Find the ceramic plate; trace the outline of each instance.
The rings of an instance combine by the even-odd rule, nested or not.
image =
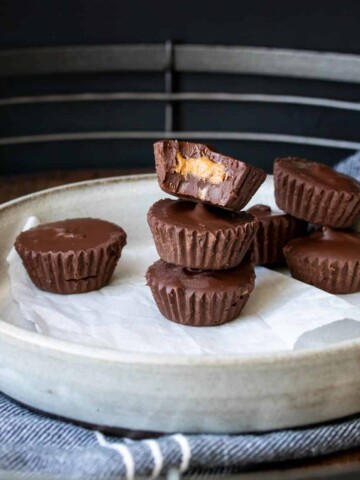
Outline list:
[[[19,401],[41,411],[82,422],[116,428],[169,432],[229,432],[258,431],[310,424],[353,414],[360,409],[360,340],[341,342],[325,348],[246,356],[231,356],[219,355],[199,356],[142,354],[82,345],[42,335],[36,332],[31,324],[25,321],[11,296],[6,258],[16,236],[30,215],[37,215],[43,222],[78,216],[92,216],[110,220],[122,225],[127,232],[129,242],[141,242],[150,233],[146,226],[146,212],[152,203],[163,196],[153,175],[135,177],[123,177],[85,182],[48,190],[15,200],[0,207],[1,234],[0,239],[0,266],[1,274],[0,297],[0,390]],[[270,177],[257,195],[256,201],[273,205],[273,187]]]

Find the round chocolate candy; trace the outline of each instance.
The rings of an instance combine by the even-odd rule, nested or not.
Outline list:
[[[297,279],[331,293],[338,294],[345,294],[360,291],[360,234],[349,231],[344,231],[334,230],[325,226],[324,228],[313,233],[306,237],[294,239],[284,248],[284,253],[291,272],[292,276]]]
[[[255,217],[248,213],[242,212],[232,212],[189,201],[164,199],[155,203],[148,212],[148,222],[151,229],[156,247],[160,257],[166,262],[188,268],[204,270],[220,270],[232,268],[241,262],[254,239],[258,226]]]
[[[279,208],[295,217],[315,224],[337,228],[350,227],[360,214],[360,183],[353,178],[338,172],[325,165],[295,157],[277,158],[274,163],[275,198]]]
[[[255,277],[254,266],[248,255],[241,264],[233,269],[220,271],[196,271],[169,264],[161,260],[156,262],[148,268],[146,275],[147,283],[151,290],[158,307],[163,316],[174,322],[191,326],[211,326],[223,324],[236,318],[244,308],[254,287]]]
[[[126,233],[122,228],[114,224],[103,220],[91,218],[76,218],[41,225],[23,232],[16,238],[15,247],[33,283],[40,289],[55,293],[66,294],[83,293],[99,289],[108,283],[120,257],[122,249],[126,243]]]

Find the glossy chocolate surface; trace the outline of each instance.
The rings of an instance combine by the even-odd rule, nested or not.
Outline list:
[[[166,199],[162,199],[155,203],[150,209],[149,216],[154,216],[158,221],[181,227],[194,228],[198,230],[214,231],[230,229],[250,222],[254,222],[254,216],[248,213],[242,212],[234,212],[220,209],[207,205],[190,201]]]
[[[308,236],[292,240],[284,250],[289,254],[293,254],[311,258],[318,258],[319,260],[340,261],[360,262],[360,234],[349,231],[334,230],[328,227],[324,227]]]
[[[52,252],[64,252],[92,249],[119,238],[125,241],[126,235],[122,228],[112,223],[103,220],[91,218],[76,218],[51,223],[43,224],[23,232],[17,237],[16,244],[28,250],[41,253]]]
[[[326,165],[319,163],[296,157],[288,157],[284,158],[279,158],[275,160],[274,169],[281,168],[284,173],[289,173],[307,182],[310,182],[315,185],[319,184],[338,191],[347,191],[345,192],[360,194],[360,183],[353,178],[349,176],[336,171]]]

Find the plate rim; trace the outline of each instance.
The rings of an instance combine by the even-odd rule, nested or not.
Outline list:
[[[324,347],[315,347],[303,350],[271,352],[242,355],[231,354],[213,355],[196,355],[192,354],[184,355],[128,352],[96,346],[90,346],[75,342],[70,342],[52,337],[48,337],[37,332],[30,331],[7,322],[0,317],[0,339],[17,341],[29,346],[48,350],[55,354],[66,354],[94,360],[115,362],[125,364],[146,364],[176,366],[185,366],[190,364],[194,366],[244,366],[248,365],[262,367],[271,364],[283,365],[283,361],[309,364],[309,360],[316,358],[323,361],[326,357],[346,353],[350,355],[360,350],[360,339],[348,340]],[[145,174],[123,175],[82,181],[49,188],[22,196],[4,203],[0,205],[0,214],[35,198],[39,198],[56,193],[105,184],[149,180],[154,180],[157,176],[151,172]]]

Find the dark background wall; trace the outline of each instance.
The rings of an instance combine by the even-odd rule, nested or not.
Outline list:
[[[360,17],[360,2],[356,0],[304,0],[300,2],[286,0],[233,0],[209,1],[203,0],[161,1],[131,0],[1,0],[0,5],[0,16],[1,20],[0,39],[1,47],[14,47],[71,44],[161,42],[169,38],[187,43],[233,44],[327,50],[360,53],[359,21]]]
[[[183,43],[263,46],[328,51],[360,54],[359,22],[360,18],[360,2],[356,0],[334,1],[229,1],[214,2],[204,1],[123,1],[65,0],[61,1],[41,0],[36,1],[2,0],[0,4],[0,49],[82,44],[86,45],[120,43],[157,43],[169,39]],[[213,105],[188,103],[176,110],[174,129],[184,130],[255,131],[269,133],[282,133],[359,141],[358,125],[360,113],[318,108],[251,104],[232,105],[220,104]],[[0,137],[40,133],[116,130],[159,130],[159,138],[163,127],[163,108],[158,104],[94,103],[84,104],[56,104],[9,107],[0,107]],[[0,147],[0,173],[12,173],[67,168],[152,166],[151,141],[91,141]],[[188,74],[176,76],[175,85],[179,91],[216,91],[305,95],[359,101],[359,85],[248,76]],[[88,91],[164,91],[163,77],[158,74],[136,75],[109,74],[44,76],[1,79],[0,96]],[[331,164],[352,152],[343,150],[287,144],[250,142],[215,142],[218,149],[270,169],[276,155],[303,155]]]

